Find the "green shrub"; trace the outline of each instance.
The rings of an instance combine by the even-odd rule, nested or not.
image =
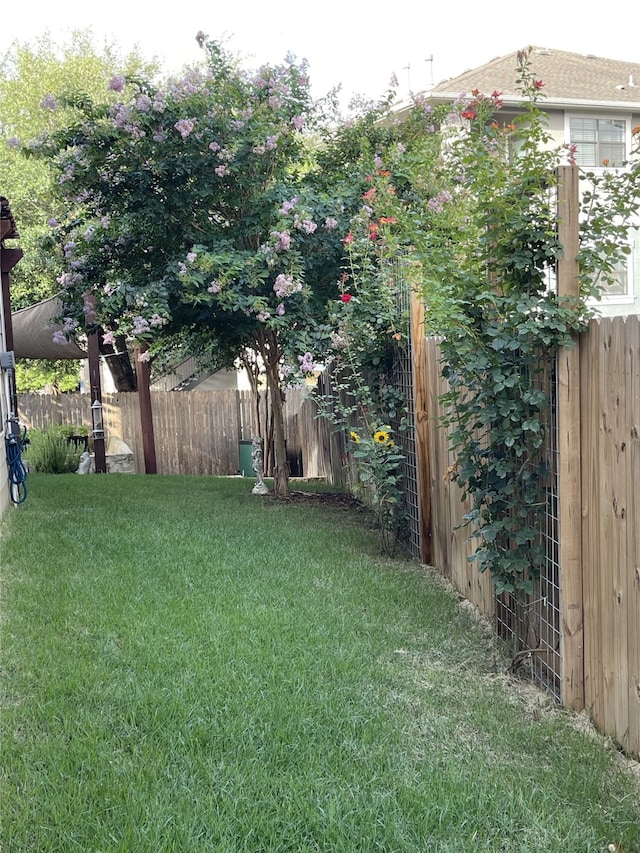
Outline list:
[[[36,472],[57,474],[75,472],[78,466],[81,453],[67,442],[67,435],[75,434],[75,429],[70,433],[65,426],[52,426],[44,430],[31,430],[28,434],[28,444],[25,454],[25,460],[29,463],[30,469]]]

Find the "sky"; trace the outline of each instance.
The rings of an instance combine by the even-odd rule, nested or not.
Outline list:
[[[145,58],[157,57],[166,73],[176,73],[183,65],[196,63],[203,55],[194,38],[200,29],[213,39],[225,39],[228,48],[244,57],[243,64],[250,70],[265,62],[278,63],[290,52],[309,61],[313,94],[319,97],[340,84],[344,106],[355,95],[376,99],[384,94],[394,73],[399,81],[398,97],[402,98],[492,59],[532,45],[640,63],[640,42],[630,0],[612,0],[587,12],[585,5],[547,0],[520,5],[508,0],[441,2],[394,3],[389,0],[326,0],[313,4],[288,0],[239,0],[223,3],[201,0],[176,0],[172,3],[150,4],[136,0],[111,0],[100,4],[79,0],[36,0],[7,6],[0,22],[0,55],[16,40],[31,42],[48,30],[55,41],[67,40],[72,30],[91,28],[98,44],[108,40],[125,52],[137,45]]]

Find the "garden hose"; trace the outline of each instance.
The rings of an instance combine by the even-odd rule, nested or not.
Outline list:
[[[22,460],[22,452],[27,442],[27,430],[26,426],[21,434],[16,435],[12,433],[5,437],[5,444],[9,483],[10,487],[10,496],[13,503],[17,505],[22,503],[26,500],[27,494],[26,481],[27,473],[27,469]]]

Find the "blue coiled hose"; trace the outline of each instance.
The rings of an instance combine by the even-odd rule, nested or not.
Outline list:
[[[17,505],[22,503],[26,500],[27,494],[26,481],[27,473],[27,469],[22,460],[22,453],[27,443],[27,429],[25,427],[22,433],[17,435],[11,434],[5,437],[5,444],[9,483],[10,487],[10,496],[13,503]]]

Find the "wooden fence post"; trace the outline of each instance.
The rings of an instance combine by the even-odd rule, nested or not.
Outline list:
[[[412,353],[412,373],[414,394],[415,440],[420,538],[420,559],[423,564],[432,565],[433,561],[432,544],[431,482],[430,461],[426,342],[424,319],[424,300],[412,287],[410,301],[411,345]]]
[[[154,431],[150,389],[150,367],[147,361],[140,358],[147,350],[147,345],[140,345],[135,348],[135,356],[138,391],[145,471],[146,474],[157,474],[157,466]]]
[[[573,348],[561,348],[557,355],[558,429],[558,487],[560,590],[561,622],[560,630],[561,652],[561,699],[564,706],[580,711],[585,705],[584,674],[584,620],[582,546],[582,515],[579,341],[576,335]],[[559,241],[563,248],[563,255],[557,266],[558,298],[579,296],[579,270],[577,258],[579,247],[579,199],[578,170],[576,166],[563,166],[558,171],[557,219]]]

